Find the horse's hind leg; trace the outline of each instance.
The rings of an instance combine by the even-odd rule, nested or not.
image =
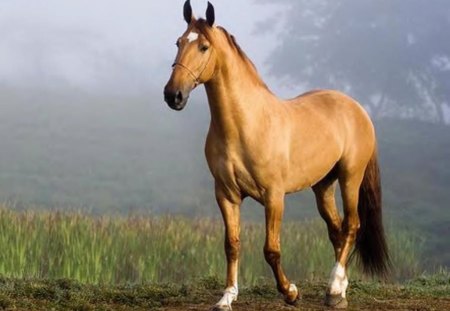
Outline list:
[[[265,258],[272,269],[276,280],[278,289],[285,297],[285,301],[290,304],[294,304],[299,297],[298,291],[295,284],[291,284],[285,275],[281,266],[281,257],[280,234],[282,220],[284,208],[284,194],[278,194],[270,193],[266,196],[265,205],[266,227],[266,237],[264,251]]]
[[[342,248],[343,241],[342,226],[342,220],[335,202],[336,176],[334,176],[330,173],[327,177],[314,186],[312,187],[315,194],[317,206],[320,214],[327,224],[328,232],[331,243],[332,242],[334,249],[336,263],[338,262]],[[325,303],[326,305],[334,307],[346,307],[347,303],[345,296],[345,292],[348,282],[344,269],[343,274],[337,275],[338,271],[337,272],[338,263],[336,265],[330,276]]]
[[[338,255],[336,264],[331,274],[329,286],[325,304],[338,308],[343,308],[347,307],[346,292],[348,281],[346,273],[346,267],[349,255],[354,245],[358,229],[360,224],[357,205],[358,207],[359,190],[364,173],[364,169],[358,170],[344,170],[339,178],[339,182],[342,196],[343,203],[344,217],[342,225],[342,235],[341,248]]]
[[[342,246],[342,219],[336,206],[335,199],[336,182],[337,178],[336,174],[333,171],[318,183],[312,187],[315,194],[316,201],[318,210],[321,216],[325,221],[327,225],[330,242],[333,244],[335,255],[335,259],[337,262]]]
[[[225,239],[224,243],[227,261],[227,275],[226,288],[223,296],[219,302],[214,306],[213,310],[217,311],[230,310],[232,302],[236,300],[238,295],[238,265],[240,246],[240,242],[239,238],[240,232],[240,208],[241,198],[237,195],[232,199],[223,193],[220,189],[216,188],[216,199],[221,211],[225,226]]]

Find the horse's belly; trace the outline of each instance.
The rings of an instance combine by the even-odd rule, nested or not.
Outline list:
[[[341,151],[330,147],[329,150],[322,150],[313,155],[299,156],[298,158],[291,160],[288,172],[286,192],[290,193],[311,187],[324,178],[333,168],[339,160]]]

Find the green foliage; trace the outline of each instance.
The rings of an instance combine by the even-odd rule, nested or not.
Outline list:
[[[43,212],[25,212],[17,213],[2,207],[0,211],[0,275],[10,278],[41,278],[58,279],[58,287],[76,290],[80,286],[71,280],[93,284],[117,284],[150,282],[155,283],[185,282],[210,277],[204,281],[205,288],[218,288],[221,283],[216,278],[222,279],[225,272],[225,258],[223,248],[223,225],[221,221],[205,218],[195,220],[173,217],[92,217],[79,213]],[[289,222],[284,224],[282,235],[282,262],[288,275],[295,280],[313,280],[326,278],[334,263],[332,247],[328,240],[325,223],[321,220]],[[244,223],[241,234],[242,250],[240,273],[241,285],[253,285],[265,279],[272,280],[272,274],[263,257],[264,225],[254,223]],[[395,268],[393,279],[409,278],[421,272],[419,263],[420,251],[414,237],[405,231],[396,230],[388,236]],[[57,293],[50,288],[31,284],[26,290],[35,298],[56,299]],[[112,293],[112,299],[123,302],[132,298]],[[353,268],[350,273],[355,278],[363,277]]]

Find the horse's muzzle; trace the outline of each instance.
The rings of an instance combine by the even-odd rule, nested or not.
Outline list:
[[[165,101],[169,106],[171,108],[178,111],[182,110],[186,105],[187,101],[189,97],[189,93],[179,90],[172,90],[167,87],[164,90],[164,99]]]

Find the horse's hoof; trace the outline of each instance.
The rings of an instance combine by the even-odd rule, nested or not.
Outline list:
[[[231,306],[220,306],[216,305],[210,310],[213,311],[232,311],[232,310]]]
[[[295,298],[297,299],[291,300],[286,299],[284,300],[285,302],[285,303],[291,306],[297,307],[299,304],[300,298]]]
[[[340,294],[336,295],[328,294],[327,292],[325,299],[325,305],[332,308],[337,309],[345,309],[348,307],[348,303],[347,299],[341,296]]]
[[[288,304],[293,306],[297,306],[300,300],[301,300],[301,296],[300,294],[296,294],[298,295],[294,298],[293,299],[288,297],[285,297],[284,301]]]
[[[291,284],[290,286],[289,293],[285,298],[285,302],[290,305],[296,306],[301,298],[301,296],[297,288],[294,284]]]

